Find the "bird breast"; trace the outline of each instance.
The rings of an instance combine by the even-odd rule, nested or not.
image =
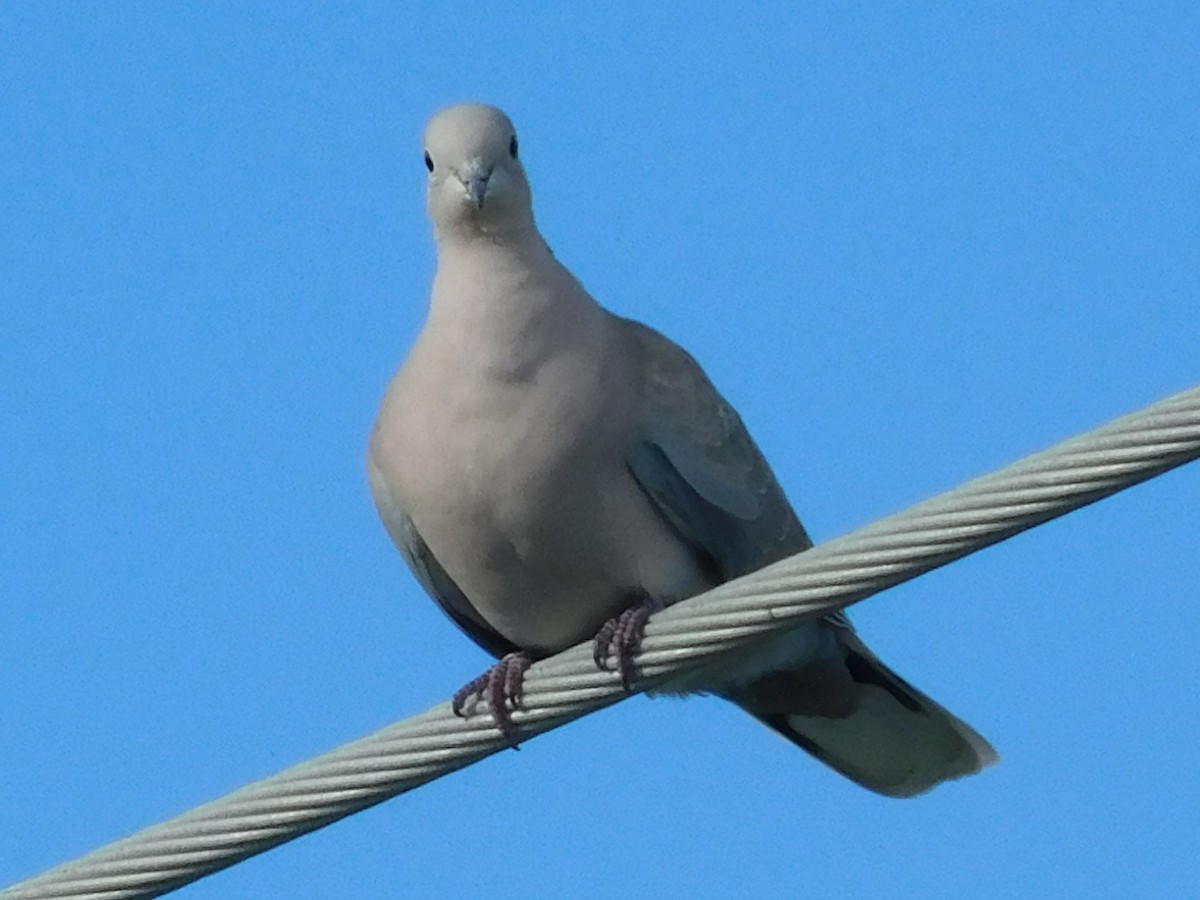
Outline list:
[[[449,382],[426,383],[402,372],[385,402],[403,406],[380,419],[406,424],[374,438],[389,445],[373,455],[376,460],[403,461],[394,471],[382,471],[384,479],[441,565],[490,624],[519,646],[554,651],[591,636],[605,620],[630,603],[637,588],[670,602],[691,591],[701,576],[689,551],[670,530],[633,479],[624,462],[632,435],[635,392],[615,383],[604,354],[554,353],[516,379],[467,365]]]

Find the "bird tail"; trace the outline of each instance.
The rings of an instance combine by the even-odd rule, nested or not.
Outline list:
[[[846,777],[868,789],[887,796],[908,797],[923,793],[941,782],[972,774],[999,760],[995,750],[976,731],[890,670],[873,654],[853,632],[839,630],[839,638],[846,651],[843,670],[839,664],[835,677],[823,676],[825,697],[830,696],[830,682],[843,682],[832,693],[842,696],[840,703],[813,703],[810,698],[786,710],[787,704],[756,702],[754,686],[735,700],[759,720]],[[810,672],[802,677],[808,686],[814,683]],[[818,675],[817,686],[820,691],[822,676]]]

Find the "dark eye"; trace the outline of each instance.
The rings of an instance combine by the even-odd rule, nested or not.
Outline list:
[[[518,144],[516,136],[514,134],[510,141],[509,150],[510,156],[515,159],[518,157]]]
[[[434,169],[434,163],[429,153],[425,151],[424,158],[425,165],[428,171],[432,173]]]

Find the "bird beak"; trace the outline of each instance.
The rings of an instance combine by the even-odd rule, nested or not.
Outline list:
[[[481,163],[473,159],[460,171],[454,174],[462,184],[468,196],[479,209],[483,207],[486,196],[490,178],[492,174],[492,168],[484,169]]]

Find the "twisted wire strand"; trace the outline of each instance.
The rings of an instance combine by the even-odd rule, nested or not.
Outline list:
[[[634,691],[651,689],[736,653],[752,652],[758,643],[802,621],[819,617],[1180,465],[1200,456],[1200,390],[1197,386],[898,513],[655,614],[647,624]],[[460,720],[447,702],[1,891],[0,900],[42,900],[46,898],[137,898],[157,896],[475,762],[507,746],[486,714]],[[616,674],[597,670],[590,645],[580,645],[534,665],[526,672],[523,707],[512,716],[523,739],[534,736],[627,697]]]

